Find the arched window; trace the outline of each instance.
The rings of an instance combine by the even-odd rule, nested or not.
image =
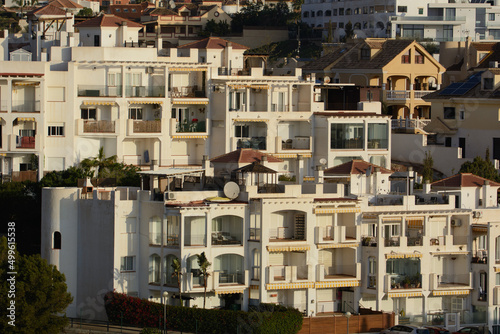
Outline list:
[[[317,13],[317,15],[318,17],[323,16],[323,11],[321,10],[320,9]]]
[[[53,249],[61,249],[61,233],[59,231],[55,231],[53,235]]]
[[[159,284],[160,282],[160,260],[161,262],[160,256],[156,254],[152,254],[149,258],[149,283]]]
[[[305,11],[303,15],[304,18],[308,18],[309,16],[309,12],[307,11]]]

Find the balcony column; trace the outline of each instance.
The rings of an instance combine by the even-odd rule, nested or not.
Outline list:
[[[292,84],[289,84],[288,87],[288,95],[287,99],[288,101],[286,111],[293,111],[292,108],[293,108],[292,105],[293,102],[292,97]]]
[[[296,176],[298,184],[303,184],[304,172],[304,160],[302,155],[297,155],[296,166]]]
[[[121,97],[124,98],[125,96],[125,88],[124,84],[125,78],[125,65],[121,65],[121,78],[122,82],[120,83],[121,89]]]
[[[164,97],[168,98],[168,79],[169,73],[167,67],[168,66],[163,66],[164,78]],[[166,110],[167,109],[162,106],[162,118],[167,118],[171,117],[169,115],[170,111]],[[167,113],[167,115],[164,114]]]
[[[10,92],[9,97],[6,102],[6,108],[8,113],[12,113],[12,97],[13,99],[12,92],[13,94],[12,87],[12,80],[13,79],[9,78],[7,80],[7,91]],[[12,124],[11,125],[12,127]]]

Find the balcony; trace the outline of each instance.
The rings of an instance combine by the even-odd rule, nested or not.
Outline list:
[[[34,149],[35,147],[35,137],[33,136],[16,136],[16,148],[27,149]]]
[[[434,91],[428,90],[415,90],[414,93],[414,98],[417,99],[422,99],[422,97]]]
[[[398,236],[394,236],[390,237],[387,237],[383,238],[384,242],[384,246],[387,247],[399,247],[400,245],[400,237]]]
[[[13,100],[12,103],[12,112],[30,112],[39,113],[40,111],[40,101],[38,100]]]
[[[204,234],[193,234],[187,235],[186,233],[184,240],[184,246],[199,246],[204,247],[206,244],[206,235]]]
[[[205,133],[206,131],[206,124],[205,120],[200,120],[195,118],[190,121],[187,120],[187,119],[182,122],[176,121],[175,125],[176,133]]]
[[[115,133],[115,123],[114,121],[104,120],[84,120],[83,127],[83,132],[86,133]]]
[[[242,241],[242,237],[241,233],[231,232],[212,232],[212,236],[211,238],[213,247],[214,246],[221,246],[225,245],[240,246],[243,244]]]
[[[206,98],[206,96],[205,91],[200,88],[197,86],[176,86],[171,88],[169,92],[169,97],[172,98]]]
[[[415,198],[415,205],[434,205],[441,204],[439,205],[445,204],[449,204],[449,196],[445,195],[440,196],[430,195],[426,196],[422,195],[416,195]]]
[[[349,279],[360,279],[359,274],[361,273],[360,268],[361,270],[361,262],[353,265],[343,265],[331,266],[327,264],[321,264],[321,263],[316,266],[316,276],[318,281],[344,280]]]
[[[405,100],[410,99],[410,95],[411,91],[407,90],[387,90],[386,93],[386,99],[389,100]]]
[[[78,96],[81,97],[118,97],[122,95],[122,87],[120,86],[88,85],[78,85]]]
[[[167,246],[179,246],[179,235],[177,234],[167,234],[166,236],[165,234],[165,239],[164,244]]]
[[[417,289],[421,292],[422,286],[422,275],[418,274],[411,275],[401,274],[386,274],[385,277],[386,286],[385,288],[385,292],[393,292],[394,290],[398,291],[400,290]]]
[[[223,76],[249,76],[250,74],[250,72],[249,71],[242,68],[235,68],[219,67],[218,70],[218,75]]]
[[[267,150],[267,142],[266,137],[233,137],[232,139],[235,143],[236,149],[245,148],[251,148],[261,150]]]
[[[281,142],[281,150],[285,151],[288,150],[311,150],[312,137],[308,136],[295,136],[294,138],[282,139],[280,138],[282,137],[276,137],[277,142]]]
[[[131,125],[132,127],[132,132],[130,133],[161,133],[161,120],[128,120],[129,124],[129,130]]]
[[[160,98],[165,97],[165,87],[163,86],[125,86],[125,96],[128,97],[156,97]]]
[[[311,265],[294,266],[286,265],[273,265],[266,268],[268,275],[267,274],[269,284],[276,283],[288,283],[306,281],[313,281],[314,277],[313,266]]]
[[[358,227],[354,226],[315,226],[315,243],[334,243],[355,242],[357,239]]]
[[[415,22],[415,24],[422,24],[424,23],[429,24],[433,22],[444,24],[448,24],[450,22],[457,24],[461,23],[465,23],[466,17],[462,16],[391,16],[391,21],[395,22],[399,22],[404,21],[405,24],[410,24],[411,22]]]

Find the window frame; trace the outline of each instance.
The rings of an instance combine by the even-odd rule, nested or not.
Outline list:
[[[134,272],[136,271],[135,264],[136,266],[135,256],[122,256],[121,259],[120,272]],[[131,269],[129,269],[129,265],[131,265]]]

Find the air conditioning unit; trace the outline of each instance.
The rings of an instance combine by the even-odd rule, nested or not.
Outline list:
[[[481,218],[482,216],[482,211],[474,211],[473,214],[473,218]]]
[[[176,198],[176,194],[172,192],[168,192],[170,193],[167,193],[167,196],[168,200],[175,200]]]
[[[461,226],[461,220],[457,219],[452,219],[451,222],[451,226],[453,227],[457,227]]]

